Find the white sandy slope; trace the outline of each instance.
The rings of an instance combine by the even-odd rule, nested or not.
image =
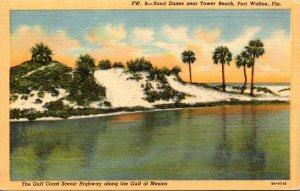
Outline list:
[[[262,100],[268,101],[272,100],[289,101],[289,91],[286,91],[284,95],[260,94],[259,96],[255,97],[251,97],[247,95],[243,95],[230,93],[227,93],[220,91],[190,84],[185,84],[185,85],[178,81],[176,79],[174,76],[168,76],[167,79],[171,87],[176,90],[187,94],[191,96],[189,96],[183,100],[182,99],[182,103],[194,104],[197,103],[215,102],[222,101],[230,101],[231,99],[235,99],[243,101],[259,100],[264,101]],[[278,87],[276,92],[277,94],[279,90],[289,87],[287,86],[283,86],[279,88]]]
[[[146,73],[138,73],[141,75],[142,79],[138,81],[127,79],[132,76],[120,68],[115,68],[107,70],[99,70],[95,71],[94,76],[97,82],[105,87],[106,87],[106,100],[112,104],[112,107],[131,107],[140,106],[144,107],[149,108],[153,107],[154,103],[150,103],[144,99],[145,95],[143,90],[142,85],[146,83],[146,79],[147,75]],[[155,87],[156,87],[156,84],[151,84]],[[155,104],[158,104],[157,101]]]
[[[132,76],[130,73],[125,72],[125,70],[120,68],[114,68],[109,70],[99,70],[95,71],[94,76],[97,82],[106,88],[107,101],[111,103],[113,108],[122,107],[131,107],[140,106],[153,109],[154,105],[173,103],[176,101],[172,100],[166,101],[162,100],[150,103],[145,100],[146,95],[144,93],[142,85],[146,85],[147,73],[138,73],[143,77],[139,81],[127,79]],[[290,101],[290,91],[279,91],[290,87],[288,86],[268,86],[266,87],[278,95],[268,94],[264,94],[260,92],[255,92],[258,97],[251,97],[247,95],[242,95],[238,94],[238,90],[236,93],[228,93],[190,84],[183,84],[177,80],[175,76],[166,76],[168,82],[173,89],[189,95],[185,99],[181,100],[181,103],[191,104],[212,102],[225,101],[230,101],[231,99],[235,99],[244,101],[259,100],[272,101],[270,100]],[[32,108],[38,111],[44,111],[43,105],[48,102],[60,99],[68,95],[67,91],[63,89],[59,89],[59,96],[53,96],[46,92],[44,98],[40,99],[44,102],[38,104],[33,102],[38,98],[36,90],[29,93],[33,96],[28,96],[28,100],[22,100],[21,98],[22,94],[18,94],[18,99],[11,103],[11,108],[28,109]],[[101,105],[99,100],[90,104],[90,108],[105,108],[105,106]],[[79,107],[76,104],[63,100],[65,104],[75,108]],[[156,90],[159,83],[151,80],[151,84]],[[228,85],[227,90],[232,91]]]
[[[143,89],[140,84],[145,83],[145,78],[144,78],[138,82],[134,80],[130,80],[126,79],[131,76],[125,73],[123,69],[117,69],[103,70],[99,70],[95,71],[94,76],[97,82],[105,87],[106,87],[106,100],[112,104],[112,107],[132,107],[136,106],[151,107],[150,103],[143,99],[144,95]]]
[[[151,103],[147,102],[144,98],[146,97],[142,85],[146,83],[147,77],[147,73],[139,73],[144,78],[138,81],[127,79],[132,76],[123,69],[114,68],[109,70],[99,70],[95,71],[94,76],[97,82],[105,87],[107,96],[106,100],[111,103],[113,108],[122,107],[131,107],[140,106],[148,108],[154,108],[155,105],[174,103],[174,100],[164,101],[162,100]],[[177,80],[176,76],[166,76],[168,82],[173,89],[188,95],[180,102],[190,104],[224,101],[230,101],[231,99],[235,99],[243,101],[259,100],[264,101],[278,100],[283,101],[290,101],[290,91],[279,91],[290,87],[288,86],[265,86],[278,95],[269,94],[265,94],[261,92],[255,92],[257,96],[255,97],[251,97],[247,95],[242,95],[237,92],[235,93],[229,93],[190,84],[183,84]],[[11,103],[11,109],[17,108],[22,109],[34,109],[38,111],[44,111],[43,105],[48,102],[60,99],[68,95],[67,91],[63,89],[59,89],[59,96],[53,96],[46,92],[41,104],[34,103],[37,98],[38,98],[37,91],[33,91],[29,94],[33,96],[29,96],[27,101],[21,99],[22,94],[16,94],[19,98],[15,101]],[[107,108],[100,104],[100,100],[95,102],[91,103],[90,108]],[[62,100],[65,104],[75,108],[79,107],[76,104],[68,102],[67,100]],[[150,81],[151,85],[156,89],[157,89],[158,82]],[[39,120],[56,120],[60,118],[51,118],[42,118]],[[98,115],[92,115],[88,117],[106,116],[106,114],[100,114]],[[226,90],[231,91],[232,89],[229,85]],[[114,114],[122,114],[128,112],[122,112]],[[26,119],[15,120],[15,121],[28,120]],[[78,116],[74,116],[73,118],[81,118]],[[81,116],[85,118],[88,116]]]
[[[29,95],[27,100],[21,99],[21,98],[23,94],[14,94],[18,96],[18,99],[10,104],[10,108],[13,109],[17,109],[15,108],[22,109],[34,109],[37,111],[44,111],[43,105],[48,102],[55,101],[59,99],[68,95],[67,91],[63,89],[58,89],[59,93],[58,96],[53,96],[49,93],[45,93],[44,97],[39,99],[43,100],[42,101],[42,103],[35,103],[35,100],[39,98],[37,94],[38,94],[38,91],[31,91]]]
[[[127,80],[131,75],[128,73],[124,72],[124,69],[111,69],[109,70],[98,70],[93,74],[98,83],[106,87],[107,101],[111,102],[112,107],[128,107],[141,106],[150,108],[156,105],[170,103],[174,103],[174,100],[166,101],[161,100],[153,103],[150,103],[145,100],[145,95],[143,90],[142,85],[146,83],[147,73],[139,73],[144,78],[138,81],[134,80]],[[189,95],[185,99],[180,102],[185,103],[191,104],[212,102],[225,101],[230,101],[231,99],[235,99],[244,101],[259,100],[263,101],[264,100],[268,101],[272,100],[289,101],[289,91],[285,91],[280,94],[277,92],[289,86],[271,86],[266,88],[269,88],[278,95],[267,94],[263,94],[256,92],[258,96],[256,97],[251,97],[247,95],[241,95],[237,93],[227,93],[208,88],[203,87],[190,84],[183,84],[177,80],[175,76],[166,76],[169,84],[175,90],[185,93]],[[155,90],[157,86],[157,82],[151,82],[151,83]]]

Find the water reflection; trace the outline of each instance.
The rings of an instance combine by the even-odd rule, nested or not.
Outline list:
[[[74,165],[78,168],[90,166],[94,153],[95,147],[95,143],[98,139],[99,134],[104,134],[108,125],[109,125],[110,120],[104,120],[95,124],[92,119],[84,119],[80,120],[72,120],[52,122],[29,122],[29,128],[22,128],[23,125],[28,123],[16,123],[16,130],[11,133],[11,140],[19,140],[13,142],[11,149],[11,153],[13,153],[14,159],[12,164],[17,166],[12,173],[18,173],[19,170],[24,171],[30,171],[30,174],[34,174],[35,179],[43,179],[49,176],[59,177],[67,172],[72,173]],[[25,155],[29,161],[23,165],[19,161],[24,160],[24,151],[28,152]],[[58,171],[56,166],[61,166]],[[51,126],[51,128],[45,127],[46,126]],[[54,172],[53,169],[57,169]],[[55,124],[54,126],[50,124]]]
[[[226,167],[230,161],[230,147],[228,143],[227,136],[227,113],[225,105],[223,108],[222,106],[222,119],[221,123],[222,129],[222,137],[219,144],[217,148],[217,151],[215,157],[216,164],[217,168],[222,169]]]
[[[137,131],[138,131],[137,143],[136,144],[141,152],[142,153],[146,153],[149,145],[151,145],[152,139],[153,141],[154,132],[160,133],[159,132],[163,129],[161,128],[165,128],[174,123],[176,124],[180,118],[181,112],[179,111],[168,111],[164,112],[155,112],[145,113],[143,117],[142,124],[138,127]]]
[[[259,172],[263,170],[265,168],[266,164],[266,153],[261,149],[259,149],[257,143],[258,143],[257,132],[258,127],[257,124],[257,112],[253,105],[252,107],[251,105],[250,112],[251,110],[252,124],[252,132],[248,145],[249,152],[248,150],[249,162],[249,167],[250,165],[249,171],[251,172],[252,178],[252,179],[256,179],[256,178],[259,174]]]
[[[287,179],[290,172],[285,164],[289,164],[289,150],[288,131],[289,123],[288,108],[281,108],[274,111],[274,107],[262,106],[241,106],[227,107],[203,108],[196,108],[184,110],[142,113],[131,119],[129,115],[125,117],[118,117],[117,123],[115,117],[111,117],[45,122],[11,123],[11,180],[36,180],[40,179],[47,180],[96,180],[119,179],[172,179],[176,180],[245,179]],[[281,152],[276,151],[280,146]]]

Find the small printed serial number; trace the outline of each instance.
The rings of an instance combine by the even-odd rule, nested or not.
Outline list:
[[[271,185],[287,185],[287,183],[285,182],[271,182]]]

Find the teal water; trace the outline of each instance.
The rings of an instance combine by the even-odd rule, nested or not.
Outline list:
[[[206,108],[194,108],[178,110],[140,113],[84,119],[53,121],[27,122],[11,122],[11,136],[10,159],[11,180],[120,180],[141,179],[186,180],[232,180],[289,179],[289,105],[261,105],[259,106],[230,106]]]

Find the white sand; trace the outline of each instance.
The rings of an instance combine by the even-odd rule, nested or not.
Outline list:
[[[165,100],[160,100],[153,103],[150,103],[145,100],[145,95],[142,86],[146,84],[147,77],[147,73],[138,73],[143,77],[139,81],[127,79],[132,75],[123,71],[125,69],[115,68],[108,70],[99,70],[95,71],[94,76],[97,82],[105,87],[106,87],[106,93],[107,97],[106,101],[108,101],[112,104],[112,108],[123,107],[130,107],[141,106],[147,108],[152,108],[156,105],[165,104],[171,104],[175,102],[174,100],[164,101]],[[175,76],[166,76],[168,82],[173,89],[189,95],[180,102],[191,104],[224,101],[230,101],[231,99],[235,99],[245,101],[257,100],[264,101],[262,100],[269,101],[273,100],[288,101],[290,100],[290,90],[279,92],[281,90],[290,87],[288,86],[265,86],[278,95],[269,94],[265,94],[262,92],[255,92],[258,97],[252,97],[248,95],[244,95],[233,93],[228,93],[190,84],[183,85],[182,83],[177,80]],[[11,108],[28,109],[32,108],[38,111],[44,111],[43,105],[47,102],[55,101],[68,95],[67,91],[63,89],[59,89],[59,95],[55,97],[49,93],[45,93],[45,97],[41,99],[43,102],[39,104],[34,103],[37,98],[38,98],[37,91],[32,91],[33,96],[28,96],[28,100],[22,100],[21,98],[22,94],[15,94],[19,96],[17,100],[11,103]],[[103,116],[123,114],[129,112],[115,112],[117,113],[70,117],[71,119]],[[99,100],[90,104],[90,108],[107,108],[101,104]],[[80,107],[75,104],[68,101],[64,100],[64,103],[78,109]],[[152,86],[157,89],[159,82],[151,81]],[[37,120],[56,120],[61,118],[53,118],[42,118]],[[234,90],[229,86],[228,86],[226,90]],[[11,120],[14,121],[22,121],[23,119],[18,120]],[[240,92],[240,90],[235,90],[233,91]],[[250,92],[247,88],[246,92]],[[134,113],[133,111],[128,113]]]
[[[167,77],[168,81],[173,89],[187,94],[190,95],[190,96],[183,100],[182,99],[182,103],[187,103],[191,104],[200,103],[210,102],[225,101],[230,101],[230,99],[236,99],[244,101],[258,100],[262,101],[263,100],[270,101],[272,100],[289,101],[289,91],[286,91],[284,95],[279,94],[278,91],[282,89],[289,87],[287,86],[283,86],[276,89],[274,88],[277,86],[268,86],[269,90],[276,91],[273,93],[278,93],[279,96],[278,96],[271,94],[264,94],[260,92],[255,92],[255,94],[259,96],[255,97],[251,97],[247,95],[234,94],[230,93],[226,93],[212,89],[201,87],[195,85],[189,84],[184,85],[178,81],[176,79],[174,76],[171,76]],[[230,86],[226,89],[231,91],[233,90]],[[249,91],[249,89],[248,88],[245,92]],[[238,93],[241,90],[237,90]]]
[[[59,95],[57,96],[53,96],[49,93],[45,92],[44,98],[40,98],[42,101],[42,103],[34,103],[37,98],[38,100],[38,91],[31,91],[29,95],[25,95],[28,96],[28,99],[26,100],[21,99],[21,96],[22,98],[23,94],[15,94],[18,95],[18,99],[10,104],[11,109],[16,109],[14,108],[23,109],[34,109],[38,111],[44,111],[43,105],[48,102],[55,101],[59,99],[68,95],[68,93],[63,89],[58,89],[59,93]],[[30,94],[33,94],[33,96],[30,96]]]
[[[176,90],[187,94],[190,95],[181,102],[183,103],[187,103],[191,104],[200,103],[210,102],[223,101],[229,101],[233,98],[237,99],[238,98],[244,100],[249,100],[248,96],[238,95],[226,93],[212,89],[210,89],[203,87],[190,84],[185,85],[176,80],[177,79],[173,76],[168,76],[167,79],[171,87]]]
[[[132,107],[136,106],[151,107],[152,105],[143,99],[144,95],[143,89],[141,86],[146,80],[143,74],[143,79],[138,81],[134,80],[130,80],[126,79],[131,75],[124,73],[124,69],[114,68],[109,70],[99,70],[95,71],[94,76],[98,83],[106,87],[106,91],[107,99],[112,105],[112,107]]]
[[[155,105],[159,104],[174,103],[173,100],[166,101],[162,100],[157,101],[153,103],[150,103],[144,99],[146,96],[142,87],[142,85],[146,84],[147,77],[147,73],[141,72],[137,73],[141,75],[142,79],[138,81],[137,80],[127,79],[131,77],[131,74],[125,72],[124,69],[118,68],[114,68],[109,70],[99,70],[95,71],[94,76],[97,82],[102,85],[106,87],[106,91],[107,99],[105,99],[111,103],[113,108],[120,107],[129,107],[142,106],[147,108],[151,108]],[[157,82],[152,81],[151,84],[156,91],[158,85]]]

